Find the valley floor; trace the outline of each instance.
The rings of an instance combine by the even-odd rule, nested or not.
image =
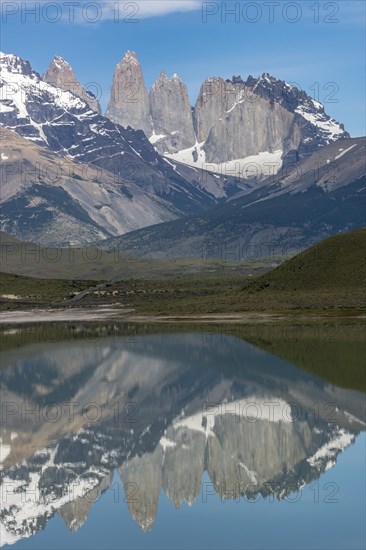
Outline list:
[[[361,316],[366,314],[365,261],[366,227],[356,231],[337,235],[324,240],[271,270],[265,270],[264,266],[252,267],[250,272],[245,265],[240,273],[233,271],[235,266],[230,266],[230,275],[223,269],[218,271],[204,270],[200,272],[197,267],[188,263],[190,271],[194,266],[193,273],[173,274],[171,266],[167,273],[155,272],[144,277],[128,277],[119,275],[118,280],[86,280],[76,279],[70,280],[53,278],[47,279],[28,277],[7,273],[0,273],[0,309],[3,319],[10,318],[8,312],[18,312],[17,318],[24,318],[20,312],[28,311],[26,317],[66,320],[70,319],[97,320],[113,318],[122,320],[201,319],[259,319],[266,315],[293,316]]]
[[[249,278],[226,279],[164,280],[130,280],[116,283],[59,281],[43,281],[39,285],[32,279],[10,276],[13,280],[5,280],[2,273],[2,297],[0,301],[1,323],[75,320],[90,321],[108,319],[151,322],[173,320],[239,322],[259,322],[263,319],[301,317],[350,317],[366,315],[364,288],[329,288],[302,290],[292,289],[282,290],[272,289]]]

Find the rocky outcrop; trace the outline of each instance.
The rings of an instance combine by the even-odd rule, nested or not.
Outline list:
[[[195,106],[194,113],[194,118],[197,140],[200,143],[204,142],[207,138],[211,129],[222,116],[233,107],[238,92],[235,87],[228,84],[223,78],[218,77],[214,77],[205,80],[201,87]]]
[[[294,114],[294,121],[301,131],[301,140],[297,150],[297,156],[291,160],[295,160],[305,158],[308,154],[318,150],[318,148],[331,143],[341,138],[349,138],[350,134],[345,130],[343,125],[325,113],[324,106],[314,99],[307,95],[307,93],[294,85],[291,85],[264,72],[259,78],[255,78],[250,75],[246,80],[245,85],[248,95],[253,95],[253,99],[258,96],[268,101],[273,105],[278,104],[289,112]]]
[[[139,129],[144,131],[147,136],[152,135],[152,125],[150,116],[149,99],[140,63],[135,52],[128,51],[115,69],[111,96],[106,113],[107,117],[114,122],[126,127],[130,126],[134,129]]]
[[[79,82],[72,68],[69,63],[59,56],[56,56],[51,62],[48,68],[42,77],[44,81],[65,91],[69,91],[74,95],[78,96],[86,102],[92,110],[101,113],[101,108],[98,100],[91,91],[86,90]]]
[[[159,151],[173,153],[192,146],[195,142],[195,137],[190,103],[187,88],[179,76],[175,73],[170,79],[163,71],[152,86],[149,96],[151,117],[153,124],[153,134],[150,138],[150,141],[155,144]]]
[[[195,143],[195,138],[191,108],[187,88],[179,76],[175,74],[170,78],[162,71],[148,94],[145,84],[141,66],[135,53],[128,51],[115,69],[111,97],[105,115],[113,121],[125,127],[130,126],[135,129],[141,129],[155,146],[156,150],[162,153],[166,152],[174,153],[191,146]]]
[[[88,517],[91,508],[93,504],[110,486],[113,479],[113,473],[111,472],[102,479],[98,485],[75,500],[71,500],[59,509],[59,514],[72,532],[76,532],[84,524]]]

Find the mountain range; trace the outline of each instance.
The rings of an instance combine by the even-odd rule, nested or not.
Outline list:
[[[109,247],[122,243],[139,249],[139,255],[199,255],[208,240],[225,245],[240,237],[246,245],[266,237],[266,232],[285,246],[303,247],[332,233],[357,227],[364,222],[356,198],[362,194],[364,171],[364,140],[352,141],[343,126],[326,114],[322,105],[298,89],[265,73],[259,78],[234,76],[230,81],[215,77],[204,80],[194,108],[190,104],[187,88],[178,75],[160,74],[148,93],[137,54],[129,51],[115,69],[111,97],[104,117],[96,97],[80,84],[71,66],[58,55],[41,77],[28,62],[12,54],[0,54],[0,121],[2,149],[1,161],[2,195],[1,229],[21,239],[54,246],[81,245],[102,241]],[[321,213],[340,210],[342,215],[319,222]],[[342,180],[352,156],[353,180]],[[221,229],[210,232],[218,220]],[[170,232],[166,245],[165,231]],[[321,211],[313,209],[319,202]]]
[[[47,83],[31,67],[29,63],[16,56],[1,54],[0,63],[1,108],[0,117],[1,126],[16,133],[13,137],[7,131],[2,137],[2,185],[9,189],[2,197],[2,227],[15,235],[25,237],[23,231],[30,219],[28,238],[50,244],[83,244],[98,237],[103,238],[152,223],[156,223],[198,211],[216,203],[218,199],[207,189],[218,187],[218,181],[232,193],[240,189],[234,180],[183,167],[184,177],[172,165],[158,154],[142,132],[116,125],[90,108],[83,98],[71,92]],[[45,156],[52,162],[54,169],[48,178],[49,165],[45,164]],[[57,78],[50,69],[47,78]],[[69,184],[65,185],[65,168]],[[90,178],[97,184],[91,187]],[[19,135],[26,139],[21,142]]]

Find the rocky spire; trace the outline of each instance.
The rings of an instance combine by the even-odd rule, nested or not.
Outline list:
[[[114,74],[111,96],[106,113],[107,117],[114,122],[120,124],[125,127],[130,126],[134,129],[142,129],[148,137],[152,134],[152,125],[150,115],[149,100],[140,63],[135,52],[127,51],[121,62],[117,64]]]
[[[91,509],[93,502],[97,500],[100,495],[109,488],[113,480],[113,472],[110,472],[103,478],[99,484],[89,491],[73,501],[71,499],[59,509],[59,514],[72,532],[77,532],[80,527],[84,524],[87,519]]]
[[[190,103],[187,88],[180,78],[176,73],[169,79],[165,72],[161,72],[151,89],[149,96],[150,102],[150,111],[153,123],[154,131],[155,135],[165,136],[164,145],[165,151],[173,152],[190,147],[195,144],[195,137]],[[158,148],[161,144],[158,142],[156,146]]]
[[[48,68],[42,77],[43,80],[63,90],[70,92],[84,100],[89,106],[93,110],[101,114],[101,109],[98,100],[92,93],[81,86],[70,64],[61,57],[57,55],[51,62]]]

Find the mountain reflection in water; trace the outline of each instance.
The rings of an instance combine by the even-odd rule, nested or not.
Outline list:
[[[131,340],[108,337],[98,339],[31,344],[4,352],[2,375],[1,481],[2,485],[1,543],[10,544],[44,529],[49,519],[57,512],[74,532],[86,521],[94,501],[109,488],[116,470],[123,484],[130,514],[143,530],[151,530],[157,515],[161,490],[179,508],[183,502],[191,504],[201,495],[203,474],[207,472],[215,491],[224,499],[273,495],[280,500],[316,478],[335,464],[338,454],[349,445],[364,428],[364,396],[360,392],[338,388],[295,367],[283,360],[235,337],[227,337],[224,342],[212,341],[201,333],[143,335]]]

